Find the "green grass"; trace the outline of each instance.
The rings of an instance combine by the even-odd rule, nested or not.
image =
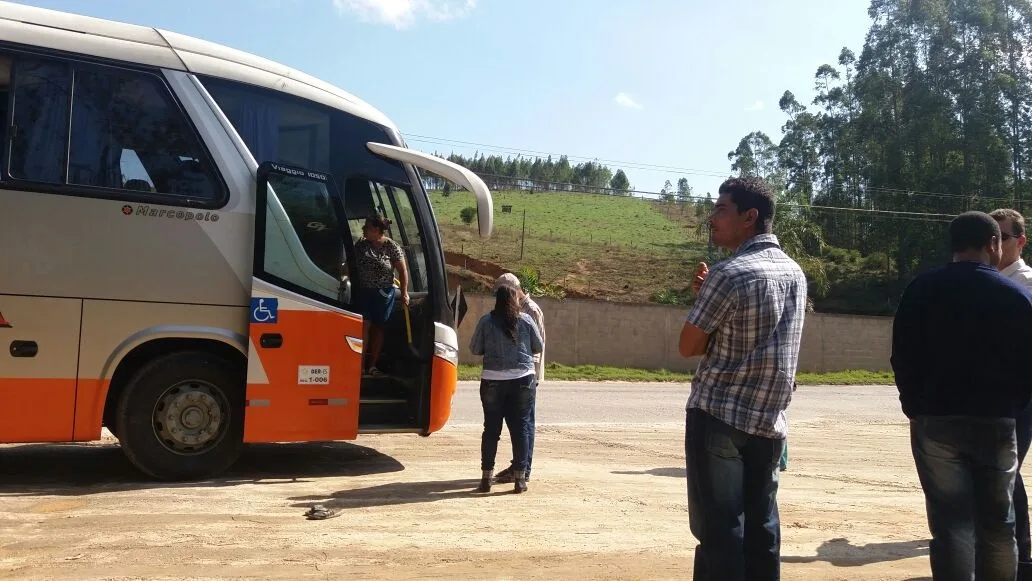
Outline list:
[[[699,260],[717,261],[697,227],[700,221],[695,212],[703,206],[670,204],[626,196],[599,195],[570,192],[493,192],[495,228],[491,240],[479,240],[476,221],[466,226],[459,217],[463,208],[475,206],[472,194],[459,190],[446,197],[441,191],[431,191],[429,197],[441,229],[445,249],[491,263],[516,273],[527,267],[538,274],[542,284],[563,286],[569,296],[588,297],[603,300],[636,303],[688,304],[693,296],[688,285]],[[864,257],[857,251],[825,247],[821,260],[831,285],[829,295],[813,297],[817,311],[888,315],[901,289],[893,271],[893,264],[883,253]],[[523,211],[526,210],[526,235],[523,231]],[[511,213],[501,212],[506,205],[511,206]]]
[[[597,366],[592,365],[570,366],[552,363],[547,365],[545,375],[547,381],[619,381],[642,382],[676,382],[681,383],[690,382],[692,374],[672,372],[664,370],[651,370]],[[892,372],[877,372],[857,370],[823,373],[797,373],[797,382],[801,385],[893,385],[894,381]],[[464,364],[459,367],[459,380],[479,380],[481,366]]]
[[[456,192],[446,198],[441,192],[430,192],[430,199],[441,228],[445,249],[499,265],[516,273],[526,266],[539,274],[542,283],[563,285],[566,289],[601,299],[645,303],[659,291],[686,288],[696,263],[703,257],[707,246],[698,242],[695,218],[676,209],[637,198],[561,192],[494,192],[494,233],[488,241],[479,240],[475,223],[466,226],[460,219],[461,208],[473,205],[474,201],[468,192]],[[522,234],[523,209],[527,209],[526,236]],[[512,205],[512,213],[501,213],[504,205]]]
[[[526,213],[526,229],[528,238],[584,243],[595,243],[617,245],[627,248],[675,247],[685,243],[685,226],[667,218],[657,206],[639,198],[564,192],[542,192],[534,193],[498,191],[492,192],[494,203],[494,225],[496,229],[522,232],[524,209]],[[430,199],[439,224],[463,225],[459,214],[464,207],[476,205],[472,195],[465,191],[455,192],[446,197],[439,191],[430,192]],[[510,214],[502,213],[504,205],[512,206]]]
[[[862,370],[847,370],[847,371],[824,373],[797,373],[797,383],[801,385],[895,385],[893,372],[866,371]]]

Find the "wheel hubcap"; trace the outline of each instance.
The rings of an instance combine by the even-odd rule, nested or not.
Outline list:
[[[158,399],[153,416],[155,434],[165,447],[174,452],[185,454],[194,454],[203,452],[217,444],[221,438],[226,421],[226,412],[229,408],[228,403],[220,390],[208,383],[197,381],[186,381],[172,386]]]

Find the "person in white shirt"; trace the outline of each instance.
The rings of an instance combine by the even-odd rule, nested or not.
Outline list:
[[[1002,258],[999,268],[1002,274],[1029,288],[1032,288],[1032,268],[1022,259],[1021,255],[1027,242],[1024,217],[1014,209],[996,209],[990,215],[1000,224],[1002,237]]]
[[[494,289],[504,286],[515,290],[518,295],[522,312],[530,316],[537,326],[541,336],[543,346],[541,353],[534,355],[536,381],[540,384],[544,377],[544,355],[547,342],[542,310],[522,288],[519,278],[512,273],[506,273],[497,278]],[[535,427],[535,416],[533,407],[530,416],[529,439],[529,450],[526,473],[527,480],[529,480],[533,455]],[[499,483],[506,483],[514,481],[513,469],[511,465],[496,475],[495,480]]]
[[[1032,404],[1024,410],[1016,417],[1016,433],[1018,448],[1018,468],[1013,493],[1013,500],[1015,515],[1015,533],[1018,549],[1018,581],[1032,581],[1032,534],[1030,534],[1030,524],[1027,494],[1021,478],[1020,468],[1032,442]],[[1003,275],[1032,290],[1032,268],[1022,259],[1021,255],[1027,242],[1024,216],[1014,209],[997,209],[989,214],[1000,225],[1002,258],[998,268]]]

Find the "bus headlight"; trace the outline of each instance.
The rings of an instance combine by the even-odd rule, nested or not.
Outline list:
[[[458,350],[448,345],[438,342],[434,342],[434,355],[448,361],[454,365],[458,366]]]

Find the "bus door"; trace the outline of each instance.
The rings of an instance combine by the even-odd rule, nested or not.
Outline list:
[[[244,442],[343,440],[357,437],[362,360],[363,323],[359,315],[347,311],[351,302],[351,282],[346,274],[345,227],[341,202],[329,175],[267,162],[258,169],[254,240],[254,269],[249,317],[249,347]]]

